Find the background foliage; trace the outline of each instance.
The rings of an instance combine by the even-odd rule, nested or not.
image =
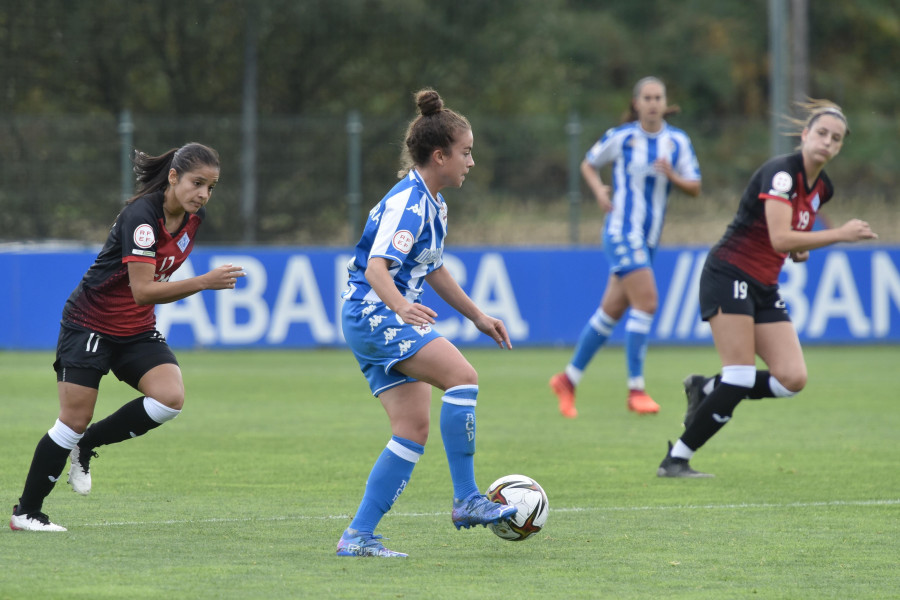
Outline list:
[[[751,172],[770,153],[767,0],[680,1],[500,0],[490,2],[437,0],[159,0],[148,4],[110,0],[19,2],[1,0],[0,15],[0,240],[45,238],[102,239],[121,202],[118,115],[127,108],[135,118],[134,145],[154,154],[193,139],[209,143],[223,154],[223,176],[206,236],[219,242],[240,240],[240,163],[245,42],[249,31],[256,32],[259,131],[257,239],[262,242],[347,243],[347,143],[345,129],[348,112],[359,111],[363,121],[363,213],[392,185],[404,125],[414,114],[411,92],[431,85],[474,123],[477,166],[462,196],[521,208],[538,202],[564,223],[569,162],[565,126],[572,113],[583,121],[578,158],[607,128],[618,123],[636,79],[653,72],[667,80],[670,100],[684,110],[671,121],[691,134],[703,167],[705,195],[713,202],[731,205]],[[900,62],[900,7],[889,0],[859,0],[852,3],[809,2],[810,96],[831,98],[844,106],[855,132],[830,172],[846,196],[890,198],[898,154],[900,83],[894,71]]]

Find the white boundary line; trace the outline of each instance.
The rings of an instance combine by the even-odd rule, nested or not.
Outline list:
[[[578,507],[550,508],[551,513],[603,512],[623,512],[700,510],[776,509],[838,507],[895,506],[900,504],[900,498],[879,500],[833,501],[780,503],[747,503],[725,504],[643,506]],[[260,516],[236,518],[177,519],[156,521],[124,521],[80,524],[75,527],[97,527],[198,524],[233,523],[260,521],[348,520],[353,515],[334,515],[320,516],[296,515],[294,516]],[[449,510],[444,512],[418,513],[388,512],[386,517],[401,518],[439,517],[448,515]]]

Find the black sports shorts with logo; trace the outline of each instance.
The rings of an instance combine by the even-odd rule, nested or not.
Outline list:
[[[771,323],[791,320],[785,304],[779,293],[778,285],[766,286],[748,276],[739,269],[709,256],[704,265],[699,284],[699,300],[701,317],[705,322],[718,313],[747,315],[753,317],[755,323]]]
[[[178,364],[177,360],[162,334],[155,330],[127,337],[121,337],[98,333],[63,321],[61,324],[54,367],[58,382],[67,382],[98,389],[101,378],[111,370],[118,379],[137,389],[140,379],[151,369],[162,364]]]

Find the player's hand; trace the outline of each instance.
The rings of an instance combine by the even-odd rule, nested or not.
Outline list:
[[[429,324],[434,324],[437,313],[432,309],[420,303],[411,303],[407,302],[401,307],[395,311],[405,323],[415,326],[423,326]]]
[[[473,322],[480,331],[493,339],[500,348],[512,349],[511,342],[505,326],[501,320],[485,315],[481,317]]]
[[[872,231],[868,223],[859,219],[851,219],[842,226],[840,228],[843,240],[849,242],[853,242],[870,239],[878,239],[877,234]]]
[[[666,177],[671,180],[673,177],[674,172],[671,164],[667,159],[663,158],[659,158],[654,161],[654,166],[655,170]]]
[[[207,282],[206,289],[220,290],[223,289],[234,289],[237,279],[246,275],[241,266],[237,266],[230,264],[226,264],[215,268],[206,274]]]
[[[611,200],[611,187],[607,185],[602,185],[600,190],[596,195],[596,200],[600,208],[605,212],[610,212],[613,207]]]
[[[807,250],[802,251],[794,251],[790,252],[790,257],[793,262],[798,263],[807,261],[811,253]]]

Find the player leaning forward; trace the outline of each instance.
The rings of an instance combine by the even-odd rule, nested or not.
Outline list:
[[[453,344],[432,329],[437,313],[419,301],[425,284],[502,347],[510,348],[510,340],[503,322],[481,312],[442,264],[443,243],[447,228],[447,206],[439,191],[447,187],[460,187],[474,162],[472,156],[473,134],[466,117],[444,107],[438,92],[425,89],[415,95],[419,115],[408,125],[399,181],[372,210],[349,266],[349,288],[343,295],[342,324],[344,333],[374,396],[379,398],[389,418],[392,436],[370,472],[361,505],[337,544],[337,556],[405,557],[384,547],[374,529],[406,486],[416,463],[423,454],[428,435],[432,386],[443,390],[440,427],[454,491],[452,521],[456,528],[488,524],[512,517],[516,508],[492,502],[479,492],[474,476],[475,416],[478,382],[476,371]]]
[[[176,282],[169,281],[170,276],[187,259],[205,215],[205,207],[219,178],[219,158],[214,149],[193,142],[157,157],[137,151],[133,163],[140,189],[120,212],[101,251],[64,306],[54,367],[57,375],[60,412],[55,424],[38,442],[19,502],[14,508],[9,526],[14,530],[45,531],[67,531],[43,514],[42,507],[71,455],[68,481],[76,492],[86,496],[91,490],[90,460],[99,446],[121,442],[141,435],[178,416],[185,400],[181,369],[165,339],[155,328],[154,305],[179,300],[205,289],[231,289],[244,274],[239,266],[223,265],[207,273]],[[111,370],[120,379],[139,391],[141,395],[90,427],[101,379]]]
[[[684,419],[685,431],[663,460],[656,473],[661,477],[709,477],[688,465],[695,452],[732,419],[735,409],[742,400],[791,397],[803,389],[807,380],[807,370],[800,342],[779,292],[778,277],[788,256],[795,262],[807,261],[810,251],[837,243],[877,239],[869,224],[856,218],[835,229],[812,230],[818,210],[833,197],[834,188],[823,168],[838,155],[849,132],[848,120],[838,106],[823,99],[800,106],[808,112],[800,133],[798,152],[770,159],[754,173],[740,201],[736,215],[719,242],[709,251],[700,280],[699,298],[701,317],[709,323],[722,366],[721,374],[707,379],[701,375],[688,376],[684,382],[689,407]],[[768,366],[766,370],[756,368],[756,355]]]

